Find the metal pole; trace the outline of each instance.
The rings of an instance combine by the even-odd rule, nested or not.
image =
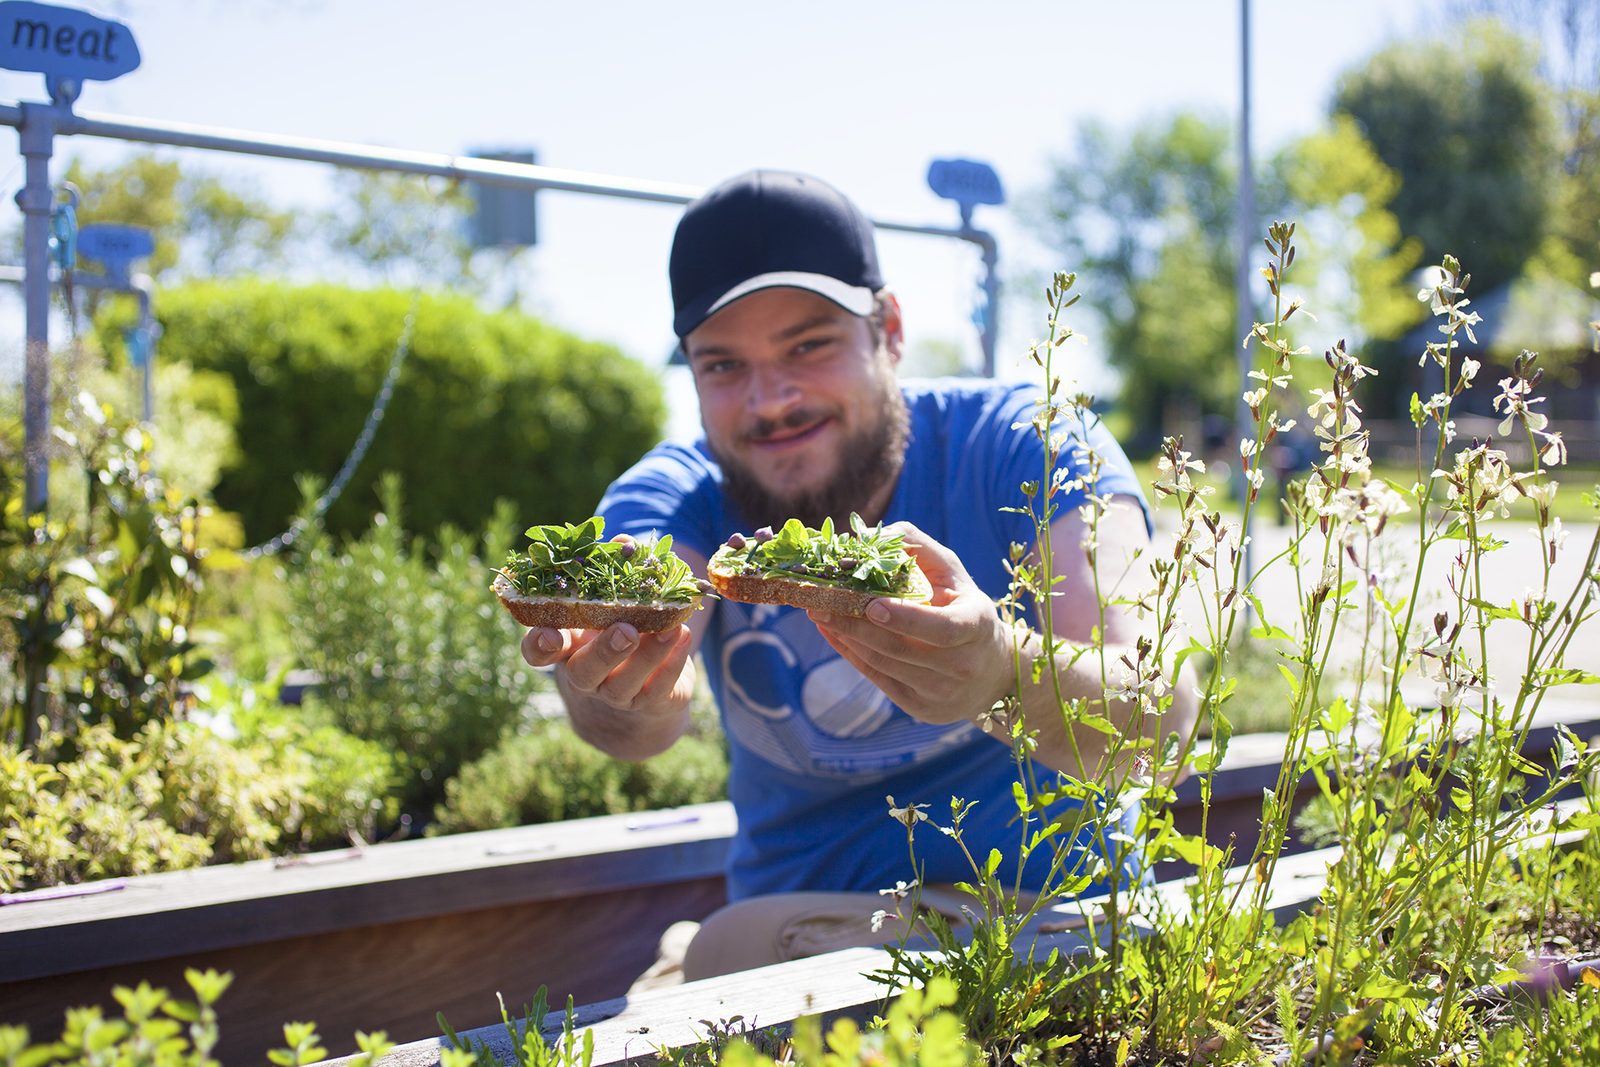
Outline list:
[[[134,275],[129,281],[128,288],[136,294],[138,305],[138,319],[135,329],[140,337],[140,349],[143,354],[142,379],[142,421],[152,424],[154,417],[153,390],[156,326],[152,310],[152,298],[153,282],[149,275]]]
[[[994,378],[996,371],[996,356],[999,321],[999,278],[997,270],[998,246],[993,236],[984,231],[968,230],[968,238],[978,244],[981,250],[984,270],[983,287],[985,298],[984,313],[979,327],[983,358],[984,376]]]
[[[292,137],[71,110],[59,116],[55,132],[295,160],[470,181],[508,188],[574,192],[684,205],[704,192],[697,186],[619,178],[588,172],[441,153],[397,150],[352,143]],[[880,220],[872,220],[879,230],[955,238],[981,243],[985,231]],[[20,125],[25,105],[0,103],[0,125]]]
[[[49,232],[54,198],[50,183],[49,169],[58,110],[53,105],[29,104],[20,105],[19,139],[25,162],[25,184],[15,198],[24,216],[24,297],[26,348],[24,386],[25,504],[28,514],[43,514],[48,501],[48,443],[50,431],[50,379],[48,322],[50,302]]]
[[[1255,318],[1251,290],[1252,269],[1251,260],[1259,236],[1256,216],[1251,145],[1251,99],[1250,0],[1240,0],[1241,28],[1241,100],[1239,134],[1239,170],[1237,210],[1238,257],[1236,271],[1236,336],[1242,342],[1254,328]],[[1249,432],[1251,413],[1241,396],[1250,388],[1249,372],[1253,369],[1253,347],[1244,343],[1238,351],[1239,392],[1236,441],[1242,441]],[[1246,509],[1241,538],[1244,580],[1247,584],[1253,575],[1249,512]],[[1242,505],[1248,496],[1248,488],[1241,471],[1239,499]],[[1246,600],[1246,623],[1250,618],[1249,604]],[[1256,462],[1265,463],[1267,458],[1262,454]]]

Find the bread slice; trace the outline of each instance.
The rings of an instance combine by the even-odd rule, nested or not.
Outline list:
[[[808,580],[802,577],[786,578],[740,574],[729,563],[728,557],[736,550],[723,546],[708,562],[708,578],[718,594],[728,599],[749,603],[771,603],[862,618],[870,602],[886,595]],[[888,598],[926,603],[932,599],[932,586],[914,559],[910,592]]]
[[[629,622],[641,633],[667,630],[686,622],[700,605],[700,598],[696,597],[688,603],[653,601],[600,601],[542,596],[528,596],[517,591],[505,573],[499,572],[490,588],[516,620],[524,626],[581,629],[602,629],[618,622]]]

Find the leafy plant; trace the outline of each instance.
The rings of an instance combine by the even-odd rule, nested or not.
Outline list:
[[[525,532],[531,543],[525,551],[508,553],[503,571],[519,594],[605,601],[643,601],[687,603],[703,594],[701,583],[684,562],[671,552],[671,535],[652,540],[637,540],[627,537],[609,541],[603,540],[604,519],[597,516],[578,524],[533,526]]]
[[[445,800],[436,810],[430,833],[452,833],[673,807],[726,798],[727,756],[721,741],[691,735],[682,738],[666,752],[647,761],[630,763],[612,759],[576,737],[564,721],[548,720],[535,724],[528,732],[509,737],[495,749],[467,765],[445,785]]]
[[[238,717],[244,722],[233,740],[198,722],[152,722],[128,741],[117,738],[108,723],[44,737],[35,752],[0,743],[0,892],[192,867],[209,862],[256,859],[373,836],[376,826],[393,818],[395,803],[386,796],[393,776],[391,758],[377,746],[324,727],[314,730],[276,710]]]
[[[134,988],[117,986],[112,994],[124,1012],[122,1018],[106,1018],[99,1007],[69,1009],[60,1039],[49,1043],[33,1043],[26,1027],[0,1025],[0,1062],[9,1067],[102,1067],[113,1064],[123,1067],[216,1067],[218,1061],[213,1057],[220,1035],[215,1004],[232,982],[232,974],[187,969],[184,977],[194,994],[193,1001],[174,998],[167,990],[142,983]],[[312,1023],[290,1023],[284,1027],[287,1046],[268,1052],[270,1062],[286,1067],[312,1063],[327,1057]],[[383,1031],[355,1034],[358,1052],[347,1061],[354,1067],[369,1067],[395,1047]]]
[[[539,986],[531,1003],[524,1008],[519,1019],[513,1020],[507,1010],[503,998],[497,994],[502,1022],[513,1064],[517,1067],[590,1067],[593,1055],[593,1032],[586,1029],[580,1037],[575,1030],[575,1014],[572,1000],[569,996],[559,1038],[552,1044],[545,1039],[541,1029],[548,1010],[546,986]],[[450,1046],[441,1052],[440,1067],[499,1067],[501,1059],[481,1041],[475,1042],[461,1038],[441,1013],[437,1017],[441,1030]]]
[[[1144,613],[1147,634],[1114,658],[1099,638],[1080,647],[1048,638],[1016,649],[1017,690],[990,713],[1009,727],[1021,783],[1015,799],[1025,830],[1018,869],[1037,853],[1051,862],[1051,882],[1036,899],[996,880],[1000,854],[970,856],[971,938],[917,912],[914,885],[907,928],[933,939],[938,957],[892,948],[891,982],[954,979],[960,1016],[995,1060],[1064,1056],[1083,1063],[1255,1062],[1262,1026],[1276,1030],[1286,1063],[1380,1044],[1385,1062],[1457,1062],[1472,1045],[1511,1048],[1521,1037],[1485,1035],[1472,992],[1508,973],[1519,953],[1494,936],[1509,871],[1524,870],[1540,909],[1569,898],[1556,888],[1554,832],[1600,826],[1596,805],[1552,820],[1549,805],[1595,772],[1598,755],[1562,729],[1554,768],[1539,767],[1521,756],[1536,709],[1552,687],[1600,681],[1563,664],[1563,654],[1600,606],[1600,531],[1590,541],[1571,589],[1554,589],[1552,568],[1566,537],[1550,510],[1557,489],[1543,465],[1564,462],[1565,445],[1539,409],[1537,357],[1525,352],[1498,386],[1499,433],[1525,442],[1534,469],[1519,472],[1493,440],[1456,445],[1450,409],[1480,368],[1457,347],[1481,320],[1469,307],[1466,275],[1449,256],[1421,298],[1441,324],[1421,357],[1441,368],[1444,390],[1410,405],[1423,450],[1413,484],[1392,484],[1373,473],[1357,388],[1373,372],[1339,342],[1326,349],[1306,412],[1323,458],[1288,494],[1290,545],[1251,574],[1239,546],[1266,479],[1263,459],[1274,439],[1294,427],[1279,400],[1313,362],[1284,326],[1303,304],[1284,290],[1295,256],[1293,224],[1271,227],[1265,273],[1275,313],[1246,338],[1259,354],[1243,399],[1255,424],[1238,451],[1246,498],[1240,524],[1209,508],[1202,465],[1172,437],[1163,442],[1154,491],[1178,508],[1174,541],[1148,554],[1150,585],[1130,591],[1100,587],[1100,459],[1069,431],[1092,420],[1091,397],[1063,392],[1053,365],[1075,279],[1060,273],[1050,288],[1049,337],[1031,350],[1047,385],[1032,425],[1047,453],[1040,479],[1021,486],[1039,552],[1015,545],[1012,589],[1000,608],[1016,624],[1033,608],[1049,635],[1057,570],[1048,534],[1067,491],[1084,488],[1085,548],[1103,614],[1112,603]],[[1176,832],[1170,810],[1175,775],[1192,767],[1209,810],[1211,778],[1229,747],[1240,641],[1276,646],[1287,708],[1287,752],[1275,786],[1264,793],[1259,840],[1247,857]],[[1308,776],[1321,794],[1326,825],[1342,846],[1318,905],[1282,931],[1273,928],[1272,891],[1296,793]],[[1497,601],[1484,582],[1488,556],[1505,545],[1489,525],[1520,497],[1533,502],[1542,573],[1520,598]],[[1036,742],[1020,698],[1025,686],[1050,687],[1069,740],[1102,735],[1109,752],[1081,774],[1042,774],[1030,758]],[[1074,961],[1032,960],[1021,938],[1048,904],[1073,910],[1090,948]],[[1186,910],[1150,893],[1140,872],[1169,855],[1199,867]],[[1196,666],[1205,729],[1159,735],[1186,665]],[[1489,647],[1520,631],[1526,652],[1513,686],[1491,684]],[[1301,599],[1293,618],[1268,619],[1257,591],[1268,580],[1293,581]],[[1066,700],[1061,672],[1086,657],[1101,680],[1098,697]],[[913,849],[926,804],[889,802]],[[1397,571],[1388,552],[1411,515],[1412,565]],[[1429,553],[1451,553],[1442,590],[1423,587]],[[1401,683],[1423,679],[1434,689],[1429,709],[1407,700]],[[1186,590],[1198,592],[1199,615],[1180,627],[1176,607]],[[1354,663],[1336,662],[1336,634],[1353,628]],[[947,833],[962,844],[963,802],[953,799]],[[1067,441],[1079,450],[1079,477],[1057,466]],[[1071,904],[1092,883],[1108,891],[1090,903]],[[1141,832],[1129,837],[1122,823],[1133,812]]]
[[[75,465],[77,476],[58,479],[59,486],[80,486],[82,497],[53,501],[53,518],[25,512],[20,448],[0,458],[0,608],[9,626],[1,643],[0,740],[27,746],[44,732],[78,723],[108,722],[125,739],[147,723],[175,717],[184,685],[211,669],[192,631],[202,578],[202,550],[197,537],[204,507],[167,489],[151,464],[152,435],[83,392],[72,401],[56,437]]]
[[[570,522],[592,514],[605,486],[658,440],[666,413],[657,376],[610,346],[583,340],[515,311],[485,311],[465,296],[390,290],[363,291],[327,284],[298,286],[257,279],[194,282],[163,288],[157,310],[162,327],[161,358],[227,376],[236,391],[236,456],[224,466],[215,491],[216,506],[241,517],[246,544],[257,544],[281,533],[299,510],[298,477],[332,478],[350,452],[377,395],[415,302],[414,329],[382,423],[349,487],[326,515],[326,526],[336,537],[359,536],[372,522],[381,472],[396,471],[405,484],[415,529],[429,534],[447,523],[460,530],[482,530],[498,499],[510,499],[517,513]],[[95,325],[108,351],[120,348],[118,321],[108,317]],[[448,450],[415,447],[419,441],[448,441]]]
[[[885,533],[881,525],[869,528],[857,513],[851,513],[850,529],[836,532],[831,518],[824,517],[821,528],[811,528],[791,517],[776,533],[766,526],[748,538],[736,532],[714,556],[715,564],[736,574],[793,579],[868,592],[883,596],[907,596],[917,591],[912,581],[916,569],[899,536]]]
[[[444,785],[463,764],[486,753],[522,721],[532,697],[549,684],[507,648],[514,648],[522,632],[491,598],[470,594],[483,585],[484,561],[506,556],[514,527],[510,507],[503,504],[479,539],[445,526],[429,543],[403,531],[400,480],[392,475],[384,479],[380,512],[362,537],[341,546],[320,523],[309,522],[283,572],[287,588],[289,632],[301,663],[321,679],[305,703],[307,713],[358,737],[378,743],[395,756],[402,775],[402,810],[423,815],[444,798]]]

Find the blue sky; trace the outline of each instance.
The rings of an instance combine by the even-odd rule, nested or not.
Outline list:
[[[767,4],[686,1],[678,4],[375,0],[124,0],[91,8],[128,24],[142,49],[143,67],[115,82],[88,84],[77,107],[85,111],[444,152],[487,146],[532,146],[550,166],[703,186],[754,165],[801,168],[831,180],[878,217],[953,225],[955,208],[926,190],[925,167],[935,157],[966,156],[992,162],[1015,200],[1039,188],[1079,122],[1094,118],[1120,128],[1189,107],[1228,117],[1239,102],[1238,0],[968,3],[944,2]],[[530,311],[659,363],[672,343],[664,264],[676,212],[671,207],[565,194],[545,194],[540,207],[541,244],[523,258]],[[1414,35],[1438,6],[1433,0],[1343,0],[1336,4],[1254,0],[1255,142],[1262,153],[1318,126],[1338,74],[1391,40]],[[978,356],[969,317],[978,261],[970,245],[892,234],[880,240],[886,275],[902,297],[911,339],[954,341]],[[320,204],[327,198],[328,168],[184,153],[184,160],[246,179],[280,203]],[[999,234],[1005,271],[1059,267],[1006,210],[980,209],[977,221]],[[1002,367],[1013,366],[1037,329],[1038,303],[1015,295],[1003,305]],[[41,100],[41,76],[2,72],[0,100]],[[112,142],[68,138],[57,151],[109,162],[129,150]],[[22,181],[20,155],[0,156],[0,183],[13,190]]]

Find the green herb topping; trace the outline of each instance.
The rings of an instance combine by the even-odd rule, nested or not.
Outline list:
[[[530,543],[526,552],[510,552],[502,571],[520,594],[584,600],[687,603],[707,591],[688,566],[672,552],[670,535],[656,540],[635,540],[625,536],[617,540],[601,540],[605,522],[598,515],[576,525],[569,524],[534,526],[525,531]]]
[[[792,517],[775,534],[768,526],[748,537],[735,533],[717,555],[735,574],[801,578],[812,582],[869,592],[881,596],[907,596],[917,591],[911,588],[915,565],[898,535],[885,534],[881,525],[869,528],[858,514],[850,514],[850,530],[835,533],[831,518],[824,518],[821,529],[810,528]]]

